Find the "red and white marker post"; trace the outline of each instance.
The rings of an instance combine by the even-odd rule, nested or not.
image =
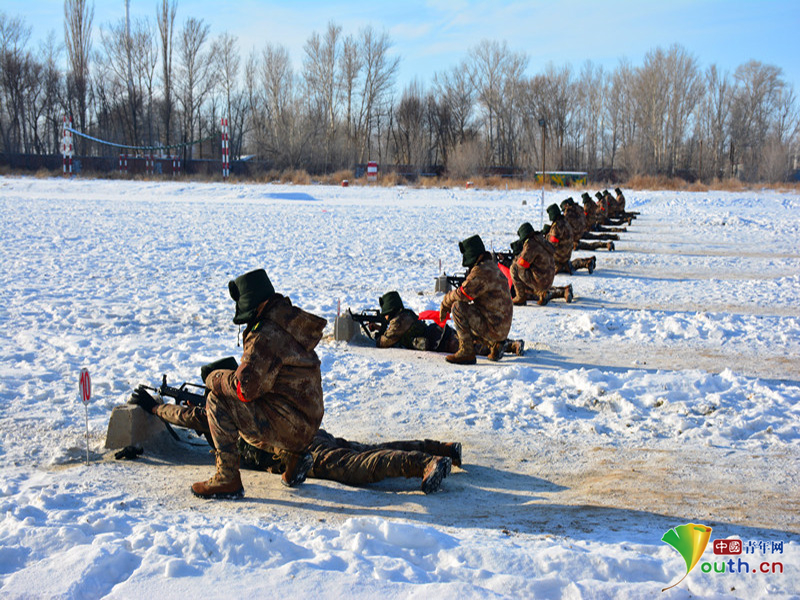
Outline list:
[[[223,180],[227,180],[230,172],[229,151],[229,133],[228,118],[221,118],[221,125],[222,149],[222,172]]]
[[[62,161],[63,175],[68,176],[72,174],[72,159],[74,154],[74,150],[72,138],[72,121],[71,117],[65,116],[63,117],[62,140],[61,146],[62,154]]]
[[[79,399],[83,402],[85,409],[86,439],[86,464],[89,465],[89,437],[88,414],[88,405],[91,395],[91,381],[88,370],[82,367],[79,377]]]

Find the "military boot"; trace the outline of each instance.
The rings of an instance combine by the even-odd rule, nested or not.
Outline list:
[[[526,299],[517,292],[513,298],[512,297],[512,302],[514,305],[521,306],[525,306],[526,304]]]
[[[522,356],[524,353],[524,340],[508,340],[505,347],[504,352],[513,354],[517,356]]]
[[[442,456],[450,458],[453,466],[461,466],[462,462],[462,444],[459,442],[442,442],[425,439],[424,442],[424,453],[431,454],[437,456]]]
[[[608,242],[607,247],[608,250],[611,251],[615,251],[615,246],[613,242]]]
[[[285,467],[281,480],[282,484],[288,487],[295,487],[304,482],[310,469],[313,465],[313,456],[308,452],[301,452],[299,453],[282,450],[279,455]]]
[[[458,350],[455,354],[447,355],[445,358],[446,361],[454,364],[463,364],[467,365],[472,364],[476,364],[476,357],[473,339],[464,340],[466,339],[459,337],[459,345]]]
[[[547,305],[550,299],[550,296],[549,292],[540,293],[537,302],[537,304],[541,306]]]
[[[564,288],[564,298],[566,303],[571,303],[573,299],[573,289],[571,284],[570,284]]]
[[[216,474],[206,481],[194,483],[191,488],[194,495],[201,498],[226,499],[236,499],[244,496],[244,491],[239,472],[239,456],[235,453],[216,451]]]
[[[499,361],[503,357],[505,349],[506,341],[502,341],[500,342],[494,342],[490,344],[490,350],[487,358],[492,361]]]
[[[425,467],[421,487],[422,491],[427,495],[436,491],[440,488],[442,480],[450,473],[452,464],[452,458],[436,456],[430,458]]]

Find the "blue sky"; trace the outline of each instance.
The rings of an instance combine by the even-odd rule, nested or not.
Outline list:
[[[549,62],[558,67],[570,63],[577,73],[587,59],[611,71],[623,57],[639,66],[648,50],[679,43],[697,58],[702,69],[713,63],[730,72],[751,58],[783,68],[785,78],[800,95],[800,0],[638,0],[495,1],[475,0],[410,0],[405,2],[296,0],[291,2],[244,0],[233,2],[202,0],[178,0],[178,24],[190,16],[205,19],[214,35],[227,31],[238,37],[242,56],[271,42],[287,46],[297,69],[301,67],[303,45],[313,31],[323,32],[331,20],[342,26],[344,34],[356,33],[365,25],[387,31],[394,43],[393,50],[401,58],[399,79],[402,84],[417,78],[426,86],[432,82],[434,72],[450,69],[465,57],[468,50],[483,39],[506,41],[511,50],[525,52],[529,57],[529,75],[542,71]],[[63,40],[63,0],[4,0],[1,10],[10,16],[22,16],[33,29],[33,40],[43,39],[51,29]],[[95,29],[124,17],[125,0],[95,1]],[[158,0],[131,0],[131,15],[153,17]]]

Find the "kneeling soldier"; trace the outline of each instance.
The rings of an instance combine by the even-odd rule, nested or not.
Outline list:
[[[447,313],[451,313],[459,342],[458,352],[445,357],[448,362],[459,364],[476,364],[475,342],[479,341],[490,348],[488,359],[496,361],[502,357],[513,317],[513,307],[508,281],[489,252],[487,252],[480,237],[475,235],[459,243],[459,248],[462,254],[462,265],[468,269],[466,278],[460,287],[447,293],[440,304],[440,322],[443,322]]]
[[[319,357],[314,350],[322,336],[326,320],[293,306],[289,298],[276,293],[265,271],[258,269],[229,282],[229,293],[237,305],[233,323],[246,326],[242,336],[243,353],[238,369],[218,369],[208,375],[204,382],[210,390],[206,406],[210,431],[216,451],[217,472],[210,480],[195,483],[191,490],[199,497],[239,497],[244,494],[239,472],[237,441],[240,436],[252,446],[277,451],[286,465],[282,481],[288,486],[295,486],[303,481],[312,461],[307,449],[321,423],[324,411]]]
[[[426,323],[419,319],[418,315],[413,311],[404,307],[401,297],[397,291],[390,291],[383,295],[379,300],[382,317],[387,321],[384,332],[376,332],[375,338],[376,346],[380,348],[399,347],[416,350],[446,352],[451,354],[457,352],[459,343],[457,335],[452,328],[445,324],[441,327],[435,323]],[[524,353],[524,340],[507,340],[503,351],[520,356]],[[487,356],[490,352],[490,348],[476,341],[474,350],[477,355]]]
[[[525,306],[527,299],[536,299],[539,305],[546,305],[552,298],[563,297],[567,303],[571,302],[573,297],[572,286],[560,287],[552,287],[555,274],[555,264],[553,256],[554,250],[552,245],[546,242],[542,234],[534,230],[530,223],[522,223],[518,231],[519,239],[511,244],[515,257],[510,269],[514,285],[515,295],[512,301],[514,305]]]

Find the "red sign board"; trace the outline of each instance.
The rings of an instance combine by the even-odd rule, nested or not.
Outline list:
[[[91,395],[91,383],[89,374],[88,370],[84,368],[85,369],[81,369],[79,379],[79,390],[80,398],[84,403],[88,403],[90,399]]]

